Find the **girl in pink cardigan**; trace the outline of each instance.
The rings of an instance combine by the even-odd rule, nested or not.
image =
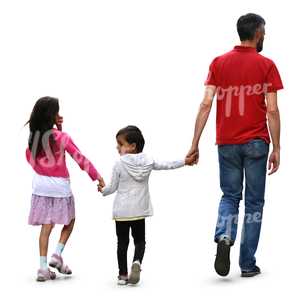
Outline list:
[[[68,239],[73,229],[75,218],[75,204],[73,195],[70,186],[69,172],[66,166],[65,157],[65,150],[76,161],[82,170],[86,171],[93,181],[98,180],[101,186],[105,186],[103,179],[89,160],[81,153],[68,134],[62,131],[62,125],[63,119],[59,114],[59,106],[58,99],[50,97],[43,97],[36,102],[28,122],[30,129],[30,134],[28,142],[29,147],[26,150],[26,159],[35,171],[32,186],[33,189],[31,201],[31,207],[28,222],[31,225],[42,225],[39,241],[40,255],[40,267],[38,271],[37,281],[43,281],[56,278],[56,274],[50,271],[47,265],[47,257],[49,236],[55,223],[64,225],[61,234],[60,239],[55,252],[51,258],[50,266],[58,269],[61,274],[71,274],[72,272],[68,266],[64,264],[61,254]],[[55,124],[57,129],[53,128]]]

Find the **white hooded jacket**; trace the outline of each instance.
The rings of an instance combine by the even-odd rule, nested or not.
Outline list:
[[[117,161],[113,169],[110,183],[102,189],[103,195],[108,195],[114,193],[117,189],[117,193],[113,205],[113,218],[117,220],[122,219],[152,216],[153,214],[153,210],[149,192],[148,183],[149,177],[152,170],[166,170],[179,168],[185,166],[185,160],[183,159],[171,162],[158,161],[142,152],[138,154],[125,154]]]

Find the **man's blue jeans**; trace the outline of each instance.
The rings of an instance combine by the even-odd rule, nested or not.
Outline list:
[[[218,242],[219,238],[224,235],[228,236],[233,246],[236,238],[239,208],[239,203],[242,198],[244,175],[245,173],[245,213],[241,239],[239,265],[242,271],[251,271],[255,266],[256,261],[255,256],[258,244],[261,226],[263,212],[266,174],[266,168],[269,150],[269,145],[263,139],[256,139],[243,144],[227,145],[218,145],[220,176],[220,186],[223,193],[219,206],[218,217],[215,235],[215,241]]]

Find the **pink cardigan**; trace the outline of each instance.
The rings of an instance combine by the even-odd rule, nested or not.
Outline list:
[[[69,178],[69,173],[66,165],[65,156],[65,149],[74,160],[75,160],[82,170],[86,171],[90,177],[93,181],[97,180],[100,176],[100,175],[95,168],[91,162],[83,155],[74,143],[70,136],[67,133],[59,131],[53,127],[53,133],[58,149],[54,154],[52,151],[47,151],[44,157],[39,156],[34,160],[28,147],[26,150],[26,158],[28,162],[38,174],[46,176],[60,177]]]

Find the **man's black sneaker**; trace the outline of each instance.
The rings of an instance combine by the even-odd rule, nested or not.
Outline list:
[[[230,240],[226,235],[219,240],[217,248],[217,252],[214,266],[217,273],[221,276],[227,276],[230,270],[230,249],[231,245]]]
[[[241,277],[252,277],[261,273],[260,268],[256,266],[255,266],[253,270],[251,271],[242,271]]]

